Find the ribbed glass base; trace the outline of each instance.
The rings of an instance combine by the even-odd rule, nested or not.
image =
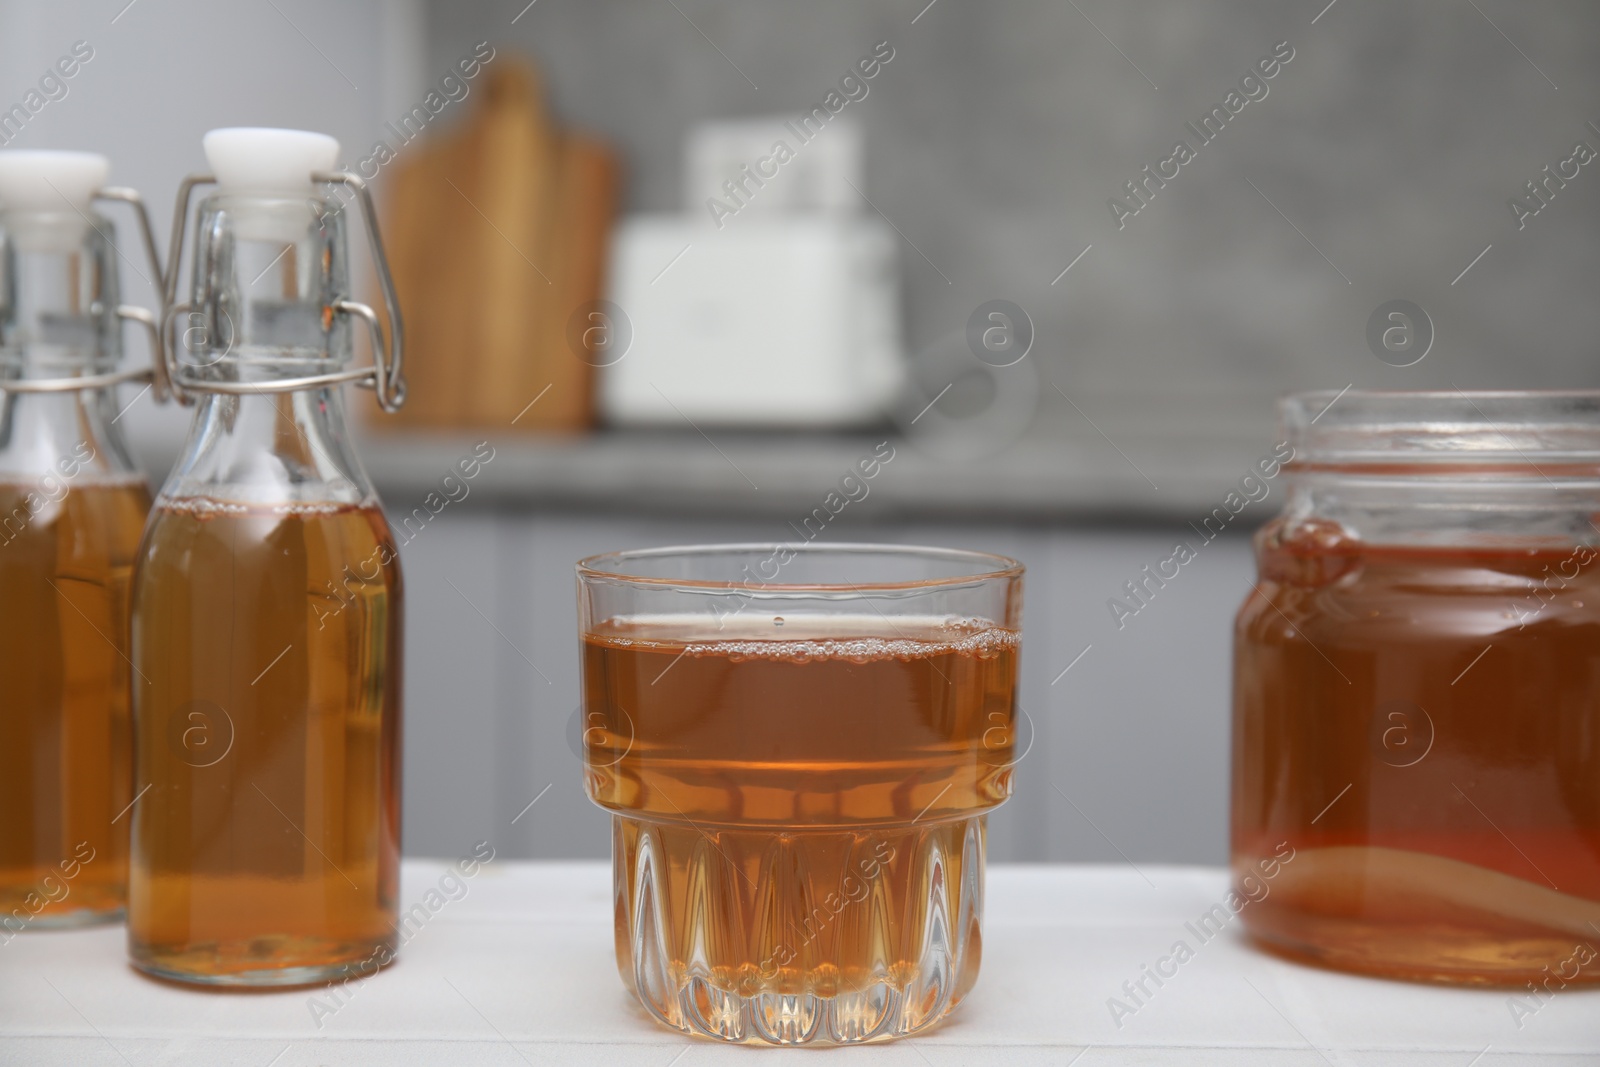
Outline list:
[[[652,1017],[687,1034],[734,1042],[798,1045],[854,1044],[912,1035],[935,1024],[972,988],[980,963],[985,821],[982,816],[936,824],[842,832],[695,827],[615,816],[613,829],[618,961],[623,978]]]

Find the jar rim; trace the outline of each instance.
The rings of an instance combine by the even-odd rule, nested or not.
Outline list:
[[[1291,394],[1279,400],[1279,427],[1285,441],[1295,449],[1291,466],[1303,468],[1392,467],[1396,465],[1465,466],[1480,470],[1600,467],[1600,390],[1356,390],[1348,387],[1343,390],[1319,390]]]

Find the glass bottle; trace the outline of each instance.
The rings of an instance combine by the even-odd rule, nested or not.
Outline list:
[[[0,943],[29,927],[62,926],[120,918],[125,901],[131,764],[129,729],[128,592],[135,551],[150,501],[145,481],[132,462],[121,434],[117,384],[153,379],[151,370],[120,371],[120,321],[133,318],[154,331],[154,317],[142,309],[118,305],[118,255],[111,224],[94,210],[95,199],[124,200],[138,207],[154,282],[159,288],[161,271],[136,193],[103,187],[109,170],[105,157],[86,152],[0,151],[0,736]]]
[[[339,385],[351,381],[373,386],[386,410],[399,407],[400,326],[369,199],[359,178],[331,172],[339,147],[331,137],[298,131],[227,128],[204,138],[211,174],[185,180],[175,215],[169,297],[176,295],[178,261],[190,191],[202,181],[219,187],[198,206],[190,300],[170,307],[163,333],[175,392],[197,405],[184,453],[156,499],[138,558],[133,583],[132,656],[143,683],[134,698],[135,780],[146,792],[135,810],[129,894],[129,947],[134,966],[161,977],[214,985],[293,985],[371,972],[394,958],[398,878],[402,598],[400,570],[389,527],[347,432]],[[375,313],[350,299],[345,202],[330,195],[335,187],[360,204],[389,306],[392,348],[387,354]],[[374,366],[352,370],[352,315],[366,320],[373,337]]]
[[[1600,981],[1594,946],[1600,943],[1600,424],[1600,393],[1351,393],[1290,396],[1281,408],[1284,441],[1293,448],[1283,513],[1256,535],[1259,579],[1238,614],[1235,637],[1232,861],[1243,921],[1258,942],[1284,955],[1390,977],[1528,987],[1528,1005],[1569,984]]]

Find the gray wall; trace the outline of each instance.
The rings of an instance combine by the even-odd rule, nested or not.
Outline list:
[[[805,111],[881,39],[897,53],[853,111],[868,132],[866,194],[928,259],[902,244],[909,336],[916,347],[959,328],[979,301],[1002,296],[1023,305],[1039,327],[1036,349],[1050,376],[1136,458],[1219,424],[1243,420],[1268,433],[1271,396],[1294,387],[1528,387],[1600,384],[1593,353],[1600,305],[1593,297],[1600,204],[1600,167],[1588,167],[1519,233],[1506,201],[1583,138],[1600,150],[1600,107],[1600,8],[1583,0],[1370,3],[1320,0],[936,0],[818,0],[800,5],[769,0],[542,0],[528,8],[499,0],[437,0],[429,5],[430,66],[439,71],[478,38],[527,53],[542,65],[559,115],[614,139],[626,154],[633,209],[675,210],[680,202],[681,137],[691,120]],[[1276,41],[1296,50],[1262,101],[1251,104],[1119,233],[1106,201],[1186,133]],[[1418,302],[1434,319],[1438,343],[1421,365],[1400,370],[1378,362],[1364,341],[1368,315],[1394,297]],[[1051,389],[1040,418],[1082,421]],[[1088,244],[1094,247],[1057,285],[1050,282]],[[1494,248],[1454,287],[1454,278],[1489,244]]]
[[[1218,538],[1122,630],[1116,629],[1104,603],[1144,566],[1166,556],[1183,528],[1057,530],[946,523],[860,523],[839,534],[843,538],[967,546],[1013,555],[1027,564],[1021,702],[1035,737],[1017,770],[1017,795],[991,821],[991,859],[1225,862],[1231,621],[1253,571],[1243,536]],[[782,522],[606,518],[462,510],[444,513],[401,551],[408,587],[405,788],[405,849],[412,855],[452,855],[479,836],[501,843],[512,857],[608,857],[608,820],[583,794],[570,725],[579,695],[573,562],[586,554],[642,545],[783,537]]]
[[[682,134],[694,119],[797,112],[818,102],[849,65],[886,39],[897,53],[853,111],[868,133],[866,195],[901,231],[908,338],[917,349],[960,327],[978,302],[1000,296],[1023,305],[1039,327],[1033,358],[1084,412],[1045,389],[1040,419],[1094,438],[1109,476],[1144,484],[1086,425],[1087,414],[1136,462],[1211,454],[1222,428],[1267,449],[1271,395],[1293,388],[1595,385],[1597,168],[1590,164],[1519,232],[1505,201],[1582,139],[1600,149],[1599,9],[1580,0],[1361,3],[1356,0],[1075,0],[820,0],[802,5],[753,0],[537,0],[348,0],[209,5],[198,0],[0,0],[0,107],[9,107],[76,38],[92,41],[97,57],[27,128],[18,146],[95,148],[112,154],[115,180],[145,188],[161,228],[179,175],[200,166],[199,135],[210,126],[253,122],[329,128],[356,154],[478,39],[538,58],[562,118],[613,138],[626,156],[631,209],[678,208]],[[994,818],[995,858],[1222,860],[1225,851],[1228,633],[1250,569],[1243,539],[1217,542],[1124,631],[1113,629],[1103,601],[1184,528],[893,523],[881,515],[848,531],[851,537],[932,541],[1013,552],[1029,565],[1023,700],[1039,735],[1019,774],[1019,796]],[[603,549],[673,541],[783,536],[767,522],[484,509],[453,510],[408,547],[407,849],[449,855],[490,832],[516,855],[603,855],[605,820],[582,799],[565,727],[577,695],[571,561]],[[1121,231],[1106,204],[1281,39],[1296,58]],[[1438,338],[1424,362],[1401,370],[1377,361],[1363,335],[1371,311],[1398,296],[1428,309]],[[137,403],[126,417],[137,438],[176,443],[189,413]],[[1050,680],[1089,643],[1095,647],[1055,686]],[[551,790],[512,827],[509,822],[548,783]]]
[[[1600,166],[1588,165],[1520,230],[1506,202],[1581,139],[1600,149],[1599,9],[1580,0],[1443,2],[1112,0],[821,0],[803,5],[736,0],[497,3],[430,2],[428,68],[440,71],[480,38],[538,60],[561,118],[611,137],[626,156],[631,210],[680,210],[683,133],[694,120],[803,112],[880,39],[897,53],[852,111],[867,131],[867,198],[900,229],[907,333],[914,349],[960,328],[978,302],[1000,296],[1022,304],[1038,327],[1033,359],[1081,410],[1044,388],[1039,421],[1090,435],[1090,417],[1134,462],[1213,453],[1224,428],[1267,449],[1272,396],[1291,389],[1594,386]],[[1013,802],[993,820],[995,858],[1221,861],[1225,854],[1230,620],[1251,570],[1243,539],[1216,543],[1124,631],[1112,627],[1104,600],[1173,539],[1162,527],[894,525],[853,528],[851,537],[919,540],[1011,551],[1030,565],[1022,702],[1039,730]],[[492,663],[496,689],[464,702],[456,689],[412,694],[408,848],[447,852],[463,819],[503,825],[549,782],[552,790],[516,826],[518,847],[542,854],[603,854],[604,820],[583,803],[561,725],[576,700],[570,561],[587,552],[656,542],[783,536],[760,523],[464,513],[435,543],[412,545],[418,585],[448,573],[495,605],[500,628],[551,677],[548,685],[454,593],[418,589],[412,637],[419,662]],[[1421,364],[1396,369],[1369,351],[1366,324],[1377,306],[1400,297],[1423,306],[1437,337]],[[1281,40],[1296,54],[1211,144],[1187,131]],[[1106,202],[1183,137],[1198,157],[1119,230]],[[1140,475],[1107,450],[1105,468],[1137,483]],[[1050,680],[1089,643],[1094,648],[1055,686]]]
[[[211,127],[243,125],[285,126],[327,131],[348,146],[366,144],[385,119],[400,114],[413,102],[423,60],[421,0],[273,0],[272,4],[187,0],[0,0],[0,111],[20,101],[51,65],[81,39],[92,47],[95,55],[67,84],[66,97],[46,104],[4,148],[95,150],[111,158],[111,183],[136,187],[146,198],[164,256],[176,186],[185,174],[206,169],[200,138]],[[137,451],[157,453],[162,460],[152,474],[159,482],[183,438],[192,412],[174,405],[161,409],[132,389],[124,395],[131,404],[122,423]],[[131,216],[121,205],[103,209],[116,227],[126,256],[122,269],[123,301],[154,308],[157,302]],[[142,364],[146,356],[143,338],[128,330],[131,363]]]

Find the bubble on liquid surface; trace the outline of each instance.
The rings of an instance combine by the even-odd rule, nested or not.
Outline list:
[[[739,640],[690,642],[683,651],[690,656],[722,656],[736,663],[751,659],[777,660],[798,664],[827,660],[844,660],[859,664],[892,658],[907,661],[951,654],[990,658],[1020,645],[1021,637],[1018,632],[994,626],[986,620],[953,620],[944,628],[946,632],[913,637],[856,636],[837,638],[820,637],[800,640]]]
[[[201,519],[228,516],[259,515],[282,516],[322,516],[339,514],[372,505],[365,503],[312,500],[253,504],[197,496],[193,497],[165,498],[158,501],[157,507],[165,511],[187,513]]]
[[[163,510],[189,513],[201,518],[218,516],[247,514],[250,509],[243,504],[200,497],[186,497],[175,499],[163,499],[158,502],[158,507]]]

